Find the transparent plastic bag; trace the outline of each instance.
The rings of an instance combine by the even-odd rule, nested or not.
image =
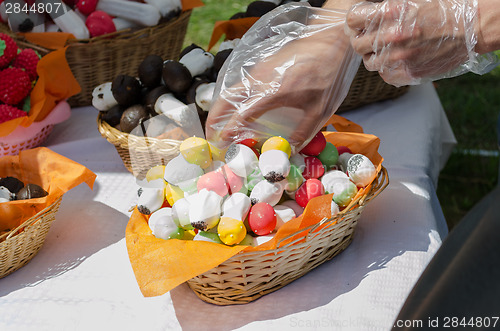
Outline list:
[[[450,78],[469,72],[480,74],[487,73],[499,64],[497,56],[493,53],[479,54],[474,50],[478,41],[475,29],[477,24],[478,8],[477,0],[415,0],[411,1],[387,0],[379,3],[362,2],[352,6],[347,15],[346,32],[351,38],[354,49],[363,56],[364,65],[368,70],[378,71],[386,82],[395,86],[415,85],[444,78]]]
[[[308,143],[343,102],[362,59],[355,54],[344,31],[346,12],[312,7],[306,4],[291,3],[279,7],[265,15],[254,24],[242,38],[222,67],[217,80],[213,101],[206,124],[206,135],[211,144],[223,149],[231,143],[251,138],[261,142],[272,136],[281,136],[290,142],[294,154]]]

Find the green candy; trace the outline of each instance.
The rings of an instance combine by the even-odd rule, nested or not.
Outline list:
[[[223,244],[223,243],[220,239],[217,233],[215,233],[204,231],[199,231],[193,240],[198,241],[206,241],[216,243]]]
[[[304,181],[304,179],[300,170],[298,167],[292,164],[290,167],[289,175],[285,178],[287,179],[286,190],[292,192],[297,190]]]
[[[318,156],[319,159],[325,167],[326,169],[324,170],[329,170],[333,168],[336,164],[339,156],[337,148],[331,143],[327,142],[325,147],[321,153]]]

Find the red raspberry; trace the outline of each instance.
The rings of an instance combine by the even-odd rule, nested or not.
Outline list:
[[[17,54],[17,50],[18,48],[16,43],[9,35],[2,33],[0,33],[0,69],[6,68],[16,56]]]
[[[0,104],[0,123],[2,123],[18,117],[27,116],[27,113],[13,106],[4,104]]]
[[[16,105],[22,101],[31,91],[31,81],[28,74],[22,69],[9,67],[10,68],[5,69],[0,72],[0,99],[3,103],[12,105]]]
[[[35,80],[38,76],[36,70],[37,64],[40,59],[40,57],[37,52],[30,48],[26,48],[21,51],[16,57],[12,63],[12,67],[24,69],[28,74],[31,80]]]

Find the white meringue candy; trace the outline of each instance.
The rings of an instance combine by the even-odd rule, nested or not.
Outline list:
[[[185,66],[190,72],[193,77],[197,76],[203,73],[213,65],[214,60],[214,56],[209,52],[207,52],[201,48],[194,48],[183,56],[183,57],[179,59],[179,62]]]
[[[216,83],[215,82],[211,82],[209,83],[201,84],[196,88],[195,95],[195,101],[198,106],[203,110],[208,112],[209,111],[211,107]]]
[[[189,230],[193,228],[191,225],[189,217],[189,210],[190,204],[188,199],[186,198],[181,198],[174,203],[172,207],[172,216],[175,223],[181,228]]]
[[[219,222],[221,214],[221,206],[223,199],[221,196],[214,192],[203,189],[189,198],[190,203],[189,212],[190,223],[193,227],[202,231],[206,231],[215,227]]]
[[[157,238],[166,239],[178,238],[180,234],[179,229],[172,216],[172,208],[162,208],[152,213],[149,218],[148,223],[153,235]]]
[[[327,172],[321,177],[321,184],[322,182],[324,189],[325,187],[325,193],[330,194],[328,193],[333,193],[334,189],[334,185],[340,181],[349,181],[349,177],[342,171],[338,170],[331,170]]]
[[[283,202],[280,205],[284,206],[289,207],[295,212],[296,217],[298,217],[303,213],[304,209],[305,208],[301,206],[294,200],[287,200]]]
[[[272,149],[274,150],[268,150],[261,154],[259,160],[259,169],[261,170],[263,177],[267,180],[271,182],[279,182],[285,179],[288,175],[290,171],[290,162],[287,154],[280,150]]]
[[[276,215],[277,221],[276,225],[275,230],[277,230],[283,225],[287,222],[295,218],[297,216],[296,215],[295,211],[291,208],[287,206],[283,205],[275,205],[274,208]]]
[[[137,204],[137,208],[140,213],[145,215],[149,215],[156,211],[156,210],[160,209],[164,201],[165,196],[165,192],[164,187],[141,187],[139,190],[140,193]]]
[[[243,221],[245,220],[248,214],[251,207],[251,200],[246,194],[237,192],[238,193],[234,193],[230,196],[224,201],[222,206],[223,212],[222,216],[231,218]]]
[[[258,160],[257,156],[251,148],[245,145],[241,144],[231,144],[228,149],[225,155],[225,160],[228,167],[237,175],[241,177],[246,177],[250,175],[255,169],[258,165]]]
[[[114,97],[111,89],[112,85],[112,82],[107,82],[97,86],[93,89],[92,96],[92,104],[97,110],[102,111],[106,111],[113,107],[117,105],[118,103]]]
[[[198,120],[199,122],[199,115],[190,107],[179,100],[171,93],[167,93],[160,96],[156,101],[154,107],[156,113],[164,115],[171,120],[181,127],[188,127],[193,125]]]
[[[184,182],[188,180],[193,179],[200,177],[204,173],[202,168],[198,165],[189,162],[185,160],[181,153],[175,157],[166,165],[164,173],[164,180],[171,184],[176,185],[176,186],[180,183]]]
[[[250,199],[253,205],[260,202],[265,202],[274,207],[280,200],[283,194],[285,185],[287,183],[280,182],[272,183],[266,180],[264,180],[257,183],[253,189],[250,194]]]
[[[338,214],[340,210],[338,204],[333,200],[333,196],[332,198],[331,205],[331,217],[335,217]]]
[[[235,39],[227,40],[226,40],[220,43],[218,50],[218,52],[220,52],[227,49],[233,49],[238,45],[241,40],[240,38],[233,38]]]
[[[13,199],[13,195],[9,190],[9,189],[3,186],[0,186],[0,203],[3,202],[7,202],[12,200]]]
[[[212,160],[212,161],[209,166],[205,169],[204,168],[205,173],[210,173],[208,172],[216,171],[223,167],[225,164],[225,162],[218,160]]]
[[[364,155],[360,154],[355,154],[348,159],[347,166],[347,172],[350,179],[358,186],[364,187],[370,184],[376,176],[377,172],[375,167],[368,157]]]

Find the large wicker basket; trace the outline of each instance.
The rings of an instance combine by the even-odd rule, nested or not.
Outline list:
[[[49,231],[51,225],[60,206],[62,196],[55,202],[21,224],[16,228],[10,231],[0,235],[0,278],[4,277],[24,266],[38,253],[44,242]]]
[[[147,55],[156,54],[165,59],[176,59],[182,48],[189,21],[191,10],[187,10],[175,19],[158,25],[137,30],[125,30],[115,33],[110,39],[110,35],[95,37],[88,39],[72,40],[68,42],[68,48],[66,52],[67,61],[74,75],[81,87],[81,92],[67,100],[72,107],[91,105],[93,89],[98,85],[113,80],[117,75],[122,74],[137,76],[137,67]],[[13,34],[5,24],[0,24],[0,32],[8,33],[15,38],[18,43],[24,43],[23,46],[33,48],[44,55],[52,50],[27,42],[22,36]]]
[[[145,137],[137,136],[123,132],[111,126],[106,122],[101,119],[101,115],[98,115],[97,122],[98,129],[102,136],[108,140],[114,146],[128,171],[130,171],[135,177],[140,179],[144,178],[149,169],[156,165],[166,165],[172,159],[179,154],[179,147],[182,141],[169,139],[159,139],[151,137]]]
[[[345,249],[351,243],[356,226],[362,212],[366,205],[389,185],[387,170],[383,167],[365,194],[353,201],[335,217],[330,219],[324,219],[320,222],[297,232],[282,240],[285,244],[279,243],[276,249],[261,251],[241,252],[212,269],[187,281],[188,285],[201,300],[214,304],[221,305],[246,304],[283,287],[323,263],[331,259]]]
[[[337,112],[346,111],[377,102],[394,99],[404,94],[409,90],[409,86],[396,87],[385,82],[380,76],[378,72],[368,71],[362,62],[354,78],[347,95],[340,107],[338,108]]]

